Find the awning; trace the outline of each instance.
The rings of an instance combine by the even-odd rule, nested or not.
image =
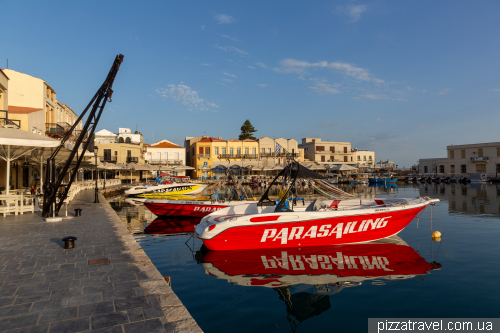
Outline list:
[[[12,161],[33,151],[44,147],[49,148],[57,147],[61,144],[60,141],[17,129],[9,128],[0,128],[0,157],[7,162],[6,173],[6,193],[8,196],[9,192],[10,164]]]

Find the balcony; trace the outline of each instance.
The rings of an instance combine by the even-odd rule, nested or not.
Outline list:
[[[489,162],[489,158],[488,156],[484,156],[482,157],[472,157],[469,159],[473,162]]]
[[[116,163],[117,161],[117,157],[116,155],[114,156],[106,155],[103,157],[103,161],[106,162]]]
[[[72,125],[66,122],[58,122],[60,123],[56,123],[63,128],[64,132],[65,133],[69,132],[70,128],[71,130]]]
[[[198,154],[198,158],[205,158],[210,159],[211,155],[212,154]]]
[[[258,155],[256,154],[245,154],[244,153],[243,158],[248,159],[257,159],[258,157]]]
[[[298,157],[298,153],[279,153],[275,155],[277,156],[275,157]]]
[[[60,125],[56,123],[46,123],[46,134],[50,136],[54,136],[54,135],[63,137],[65,133],[64,128]]]
[[[149,161],[149,164],[160,165],[180,165],[182,164],[182,160],[178,159],[170,159],[172,160],[166,159],[153,159]]]
[[[8,111],[6,110],[0,110],[0,127],[8,126],[12,127],[16,127],[19,129],[21,125],[21,121],[19,120],[8,119]]]
[[[239,154],[234,155],[236,154],[222,154],[218,155],[218,158],[221,159],[227,159],[242,158],[242,155],[241,154],[237,155]]]
[[[126,163],[138,163],[138,157],[127,157],[126,159]]]

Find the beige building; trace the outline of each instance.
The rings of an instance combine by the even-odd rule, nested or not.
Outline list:
[[[137,142],[121,142],[119,134],[116,134],[104,129],[95,133],[94,145],[98,147],[98,157],[101,161],[111,163],[117,163],[126,164],[130,163],[145,164],[145,152],[146,148],[144,147],[142,134],[138,133],[137,138],[138,136]]]
[[[437,173],[457,175],[474,173],[483,174],[490,176],[495,176],[500,170],[500,142],[492,142],[488,143],[484,143],[460,145],[455,145],[447,146],[447,158],[425,159],[419,159],[419,173]]]
[[[0,110],[3,111],[7,111],[8,109],[8,91],[9,79],[7,75],[0,68]],[[1,118],[5,117],[2,115],[0,115],[0,119]]]
[[[265,167],[268,166],[282,165],[286,163],[286,159],[288,156],[292,156],[298,161],[302,161],[304,157],[303,150],[299,149],[297,140],[293,139],[286,139],[282,138],[272,139],[268,137],[262,137],[257,140],[259,144],[259,152],[260,156],[261,166]],[[282,147],[278,153],[276,150],[277,144]]]
[[[39,134],[43,133],[47,136],[55,138],[62,138],[73,123],[74,124],[78,117],[74,111],[67,105],[58,101],[56,92],[47,82],[42,79],[26,74],[9,69],[5,69],[4,72],[9,78],[9,99],[8,103],[10,116],[9,118],[17,120],[21,122],[20,126],[22,130],[28,131]],[[81,130],[82,124],[81,121],[76,130]],[[74,132],[77,136],[80,132]]]
[[[375,152],[366,150],[360,150],[354,147],[353,152],[353,158],[356,163],[357,168],[358,167],[375,167]]]
[[[304,157],[305,159],[319,163],[327,163],[332,165],[347,164],[354,164],[358,163],[354,159],[353,151],[351,151],[351,143],[347,142],[338,142],[322,141],[321,138],[303,138],[301,144],[297,147],[304,149]]]
[[[170,167],[174,167],[182,165],[185,165],[186,161],[185,150],[184,148],[173,143],[167,140],[162,140],[151,145],[144,144],[146,153],[145,160],[151,165],[158,166],[159,169],[161,166]],[[177,175],[184,175],[184,172],[182,172]]]

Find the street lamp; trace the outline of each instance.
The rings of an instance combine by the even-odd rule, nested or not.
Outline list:
[[[95,164],[96,175],[95,182],[95,199],[94,203],[99,203],[98,194],[98,182],[97,171],[98,173],[97,165],[97,161],[98,147],[96,146],[94,146]]]

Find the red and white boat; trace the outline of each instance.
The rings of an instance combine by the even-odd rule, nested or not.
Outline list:
[[[388,198],[376,199],[315,200],[306,207],[289,205],[294,199],[295,180],[301,172],[299,163],[292,161],[275,178],[258,203],[230,207],[222,209],[205,216],[195,230],[195,236],[202,240],[207,248],[214,250],[224,250],[278,248],[351,244],[374,241],[398,234],[402,230],[428,205],[436,203],[438,199],[423,198],[409,199]],[[269,190],[281,176],[281,189],[279,203],[269,199]],[[345,192],[345,197],[353,196]]]
[[[257,202],[248,200],[240,201],[220,201],[222,202],[208,200],[204,201],[174,200],[146,199],[148,200],[135,200],[141,202],[154,214],[158,216],[173,216],[196,217],[203,217],[209,214],[225,208],[241,205],[255,204]]]
[[[325,284],[351,286],[359,285],[364,281],[397,280],[411,278],[417,275],[422,275],[432,270],[441,268],[440,264],[434,263],[430,264],[400,238],[394,236],[387,239],[371,243],[348,245],[341,245],[314,247],[228,251],[209,251],[203,254],[197,254],[205,273],[227,281],[231,283],[246,286],[259,286],[273,288],[300,284],[317,285]]]
[[[260,206],[256,204],[240,205],[219,210],[204,217],[201,222],[195,229],[195,236],[201,239],[210,250],[225,250],[296,247],[348,244],[367,242],[377,240],[398,234],[402,230],[428,205],[436,203],[440,199],[421,198],[409,199],[385,198],[383,199],[357,199],[321,201],[317,200],[311,203],[306,209],[294,207],[294,211],[276,211],[274,206]]]

